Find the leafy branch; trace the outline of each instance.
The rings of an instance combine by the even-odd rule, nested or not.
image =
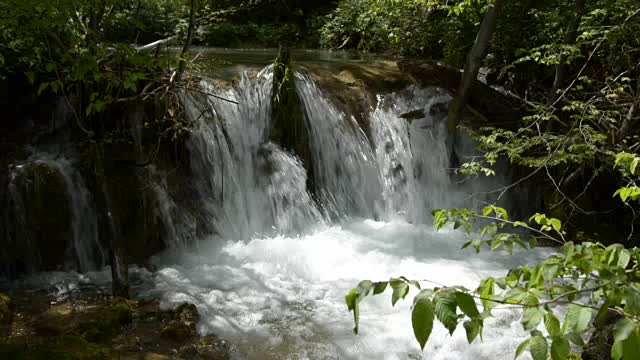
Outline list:
[[[524,249],[536,247],[536,237],[531,236],[528,244],[522,241],[519,234],[504,232],[506,226],[521,227],[540,236],[563,244],[556,253],[533,267],[525,265],[511,269],[505,278],[484,278],[474,291],[458,286],[445,286],[431,280],[411,280],[404,277],[393,278],[388,281],[362,281],[345,298],[348,309],[354,313],[354,333],[358,334],[359,320],[359,303],[368,296],[383,294],[387,288],[392,288],[391,305],[407,297],[412,286],[420,292],[414,297],[412,308],[412,325],[416,339],[423,350],[432,332],[435,321],[439,321],[452,335],[461,323],[469,343],[482,336],[485,321],[499,305],[521,308],[523,312],[521,324],[530,335],[516,350],[516,358],[528,349],[534,360],[547,360],[549,355],[554,360],[567,359],[571,346],[584,347],[584,338],[592,322],[600,323],[608,312],[616,313],[620,318],[614,326],[614,344],[611,351],[611,359],[633,358],[640,343],[640,248],[627,249],[619,244],[607,246],[589,242],[578,244],[565,240],[561,221],[538,213],[529,220],[532,224],[510,220],[505,209],[491,205],[484,208],[481,215],[467,209],[434,210],[434,227],[439,230],[449,225],[471,234],[479,230],[479,237],[464,244],[463,248],[473,246],[478,252],[485,246],[493,250],[501,248],[511,252],[516,244]],[[567,312],[562,323],[559,319],[557,305],[567,306]],[[429,282],[439,286],[432,288],[422,288],[419,282]],[[491,221],[477,229],[475,223],[479,221]]]

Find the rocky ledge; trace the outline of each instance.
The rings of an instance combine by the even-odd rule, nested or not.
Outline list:
[[[100,294],[84,294],[53,302],[47,293],[28,294],[16,294],[10,301],[7,296],[0,294],[2,314],[0,324],[0,358],[34,360],[46,359],[67,360],[119,359],[146,360],[185,359],[216,360],[229,359],[233,349],[227,342],[213,335],[199,336],[196,330],[199,315],[196,306],[187,303],[174,310],[161,310],[159,300],[128,300],[110,297]]]

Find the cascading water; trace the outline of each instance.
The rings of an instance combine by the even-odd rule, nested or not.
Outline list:
[[[204,98],[187,97],[189,115],[196,127],[189,143],[192,169],[196,176],[194,181],[203,199],[203,204],[211,220],[212,230],[225,239],[246,239],[257,233],[270,232],[274,229],[285,233],[298,231],[323,220],[306,190],[306,174],[300,162],[277,146],[268,142],[268,134],[271,124],[270,117],[273,73],[270,67],[257,74],[257,80],[251,81],[245,74],[236,89],[221,91],[203,80],[202,85],[210,95]]]
[[[359,336],[352,335],[353,319],[344,302],[344,295],[362,279],[383,280],[399,276],[473,288],[484,276],[502,276],[511,266],[539,259],[547,251],[539,250],[510,256],[502,252],[474,254],[460,248],[467,235],[446,229],[436,233],[427,223],[431,209],[466,205],[466,194],[480,189],[473,183],[453,184],[450,180],[445,117],[449,97],[435,90],[411,87],[393,94],[380,95],[378,104],[369,117],[370,140],[352,116],[341,112],[314,82],[304,74],[296,74],[297,90],[303,104],[309,134],[317,193],[311,196],[304,167],[300,160],[269,140],[273,70],[268,67],[253,78],[246,75],[232,88],[223,88],[202,80],[203,93],[186,94],[183,100],[194,129],[188,143],[193,185],[200,199],[182,210],[170,193],[163,172],[153,167],[148,171],[160,204],[158,211],[166,226],[172,249],[154,259],[160,269],[152,276],[143,272],[133,291],[139,296],[160,296],[164,307],[175,307],[184,302],[195,303],[202,317],[197,329],[203,334],[214,333],[234,343],[236,359],[511,359],[518,344],[527,336],[518,322],[522,313],[512,309],[496,309],[496,318],[487,320],[483,339],[468,345],[463,331],[458,330],[451,337],[442,326],[436,325],[424,352],[420,351],[411,331],[410,299],[391,308],[389,294],[369,298],[361,303]],[[196,236],[196,218],[204,218],[211,236],[200,240],[197,249],[180,247]],[[69,173],[65,181],[80,195],[82,186],[61,160],[51,160],[56,171]],[[76,243],[80,254],[89,249]],[[79,205],[78,211],[92,212]]]
[[[169,192],[165,173],[157,169],[153,164],[148,167],[148,181],[157,199],[157,204],[155,211],[162,221],[166,232],[165,238],[167,247],[173,249],[186,247],[194,244],[197,234],[197,221],[193,215],[178,206]]]
[[[58,190],[64,192],[66,199],[66,204],[57,204],[61,206],[68,206],[71,215],[70,234],[71,243],[67,246],[66,255],[67,260],[66,268],[82,271],[94,270],[106,264],[106,254],[99,240],[98,231],[97,217],[92,196],[84,183],[82,177],[75,169],[68,159],[61,157],[55,157],[45,154],[36,154],[25,162],[14,167],[11,173],[8,188],[13,209],[17,219],[16,228],[22,235],[15,233],[13,238],[32,255],[24,258],[38,261],[38,247],[33,241],[33,236],[29,229],[33,227],[33,220],[29,220],[28,216],[33,216],[33,210],[28,210],[28,203],[37,204],[40,200],[35,198],[39,193]],[[65,189],[37,189],[46,185],[40,184],[43,170],[52,172],[54,176],[60,179]],[[27,265],[27,270],[38,270],[39,264]],[[44,211],[58,211],[52,208]]]
[[[473,255],[459,249],[467,236],[449,229],[436,233],[426,224],[431,208],[464,205],[466,192],[476,190],[466,184],[452,184],[449,180],[445,117],[449,97],[431,89],[408,88],[404,91],[382,96],[371,116],[371,143],[351,115],[341,113],[306,75],[296,74],[297,89],[304,106],[310,137],[318,195],[314,203],[305,187],[306,175],[299,159],[268,142],[270,75],[268,68],[253,81],[244,76],[237,89],[221,91],[205,83],[208,92],[215,94],[204,102],[191,102],[191,115],[199,126],[191,141],[192,166],[219,239],[202,242],[197,253],[166,254],[158,260],[164,266],[154,277],[154,288],[144,293],[162,296],[164,306],[172,307],[184,302],[196,303],[203,319],[198,326],[201,333],[215,333],[231,340],[237,347],[237,359],[399,359],[414,358],[455,359],[511,359],[517,345],[527,336],[518,323],[521,313],[511,309],[498,310],[496,318],[487,321],[483,338],[468,346],[463,332],[457,331],[451,339],[444,328],[437,325],[423,354],[412,335],[408,300],[391,309],[389,296],[372,297],[361,304],[361,332],[357,337],[351,333],[353,319],[343,303],[344,295],[362,279],[381,280],[403,275],[415,279],[428,279],[448,285],[476,286],[482,277],[503,275],[509,267],[541,257],[544,251],[517,254],[516,258],[502,252]],[[425,115],[410,122],[400,116],[417,110]],[[222,100],[218,96],[237,101],[238,105]]]
[[[296,73],[297,89],[304,105],[307,122],[310,133],[316,179],[321,190],[320,198],[326,208],[341,216],[353,216],[374,217],[380,205],[380,199],[381,189],[374,154],[366,136],[353,117],[340,112],[321,91],[316,84],[303,74]]]

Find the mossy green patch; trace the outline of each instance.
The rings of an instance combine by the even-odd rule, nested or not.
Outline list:
[[[0,358],[4,359],[21,360],[94,360],[111,359],[109,350],[95,344],[91,344],[81,337],[67,335],[51,339],[46,342],[32,345],[12,344],[0,340]]]
[[[10,322],[12,316],[10,307],[11,303],[11,299],[6,295],[2,293],[0,293],[0,324],[5,324],[9,322]]]
[[[305,115],[301,100],[296,90],[295,81],[295,76],[290,57],[290,53],[288,49],[284,47],[280,49],[279,54],[274,63],[274,68],[272,102],[272,125],[270,139],[277,143],[285,149],[294,153],[301,159],[308,175],[308,189],[313,191],[313,169],[308,130],[305,121]]]
[[[101,307],[96,311],[94,319],[79,325],[75,332],[80,334],[86,339],[90,341],[97,341],[102,340],[108,337],[117,335],[123,327],[131,323],[133,318],[133,314],[131,309],[126,300],[122,299],[114,299],[112,303]]]

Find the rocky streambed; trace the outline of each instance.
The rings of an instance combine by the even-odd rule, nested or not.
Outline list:
[[[110,297],[98,290],[91,291],[83,290],[74,292],[61,298],[44,291],[12,292],[12,298],[0,293],[0,359],[58,359],[62,360],[89,359],[136,359],[152,360],[175,359],[200,359],[214,360],[229,359],[234,348],[224,340],[212,335],[199,336],[195,329],[200,315],[193,304],[184,304],[173,310],[162,310],[157,299],[128,300]]]

